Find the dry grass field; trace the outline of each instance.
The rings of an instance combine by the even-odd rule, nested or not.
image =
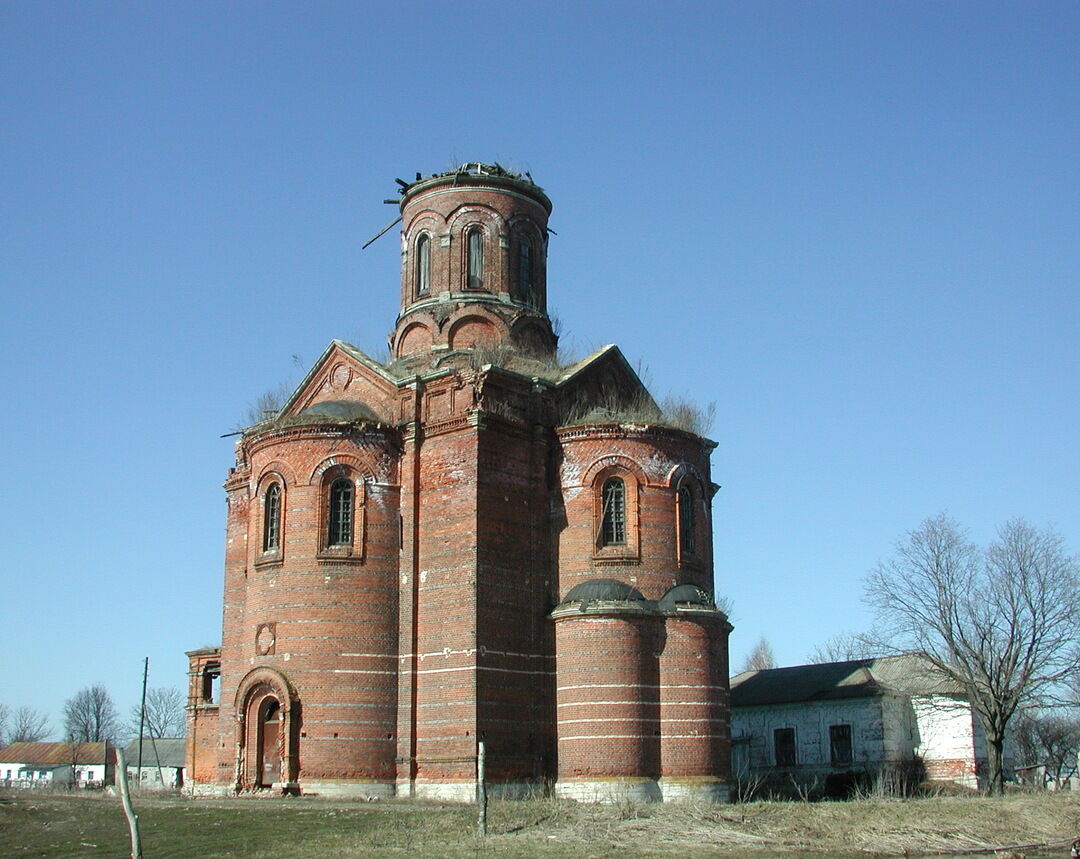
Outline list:
[[[383,856],[452,857],[507,856],[584,857],[635,856],[665,857],[706,856],[761,857],[776,855],[863,856],[990,855],[1003,848],[1028,857],[1068,857],[1068,843],[1080,834],[1080,796],[1028,793],[1001,798],[949,797],[903,800],[873,799],[844,802],[756,802],[724,806],[594,805],[548,800],[491,803],[487,839],[477,839],[475,807],[405,802],[354,803],[307,798],[164,799],[136,798],[146,859],[161,857],[297,857],[301,859]],[[19,791],[0,795],[0,848],[5,856],[120,857],[131,855],[126,824],[117,796]]]

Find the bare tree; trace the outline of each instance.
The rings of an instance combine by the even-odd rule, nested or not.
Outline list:
[[[95,685],[81,690],[72,698],[67,701],[64,707],[64,733],[69,742],[90,742],[111,741],[117,738],[121,728],[117,710],[107,690],[101,685]]]
[[[838,633],[815,647],[807,657],[809,664],[821,664],[873,658],[875,654],[873,646],[864,635],[852,633]]]
[[[8,740],[9,724],[9,708],[4,704],[0,703],[0,749],[6,746],[11,742]]]
[[[896,650],[923,652],[937,675],[956,684],[965,692],[983,728],[987,744],[990,793],[1003,793],[1002,747],[1008,722],[1021,705],[1037,703],[1058,692],[1080,663],[1080,569],[1075,559],[1067,555],[1061,538],[1050,530],[1040,531],[1020,519],[1002,526],[996,539],[985,551],[968,541],[965,532],[949,517],[943,514],[927,520],[896,543],[895,558],[880,564],[866,579],[866,600],[876,609],[880,625],[878,643]]]
[[[11,728],[9,736],[9,742],[36,742],[45,738],[50,732],[46,715],[29,706],[20,706],[15,712],[11,722]]]
[[[746,658],[743,665],[743,672],[754,671],[771,669],[776,667],[776,662],[774,654],[770,644],[764,636],[762,636]]]
[[[176,687],[160,687],[147,689],[145,715],[142,725],[144,736],[156,738],[186,736],[186,697]],[[133,737],[139,737],[140,721],[140,705],[135,705],[130,709],[127,731]]]
[[[1058,712],[1034,712],[1026,711],[1018,715],[1016,729],[1009,734],[1015,741],[1024,762],[1028,765],[1040,764],[1045,767],[1045,778],[1060,787],[1066,779],[1077,773],[1077,757],[1080,752],[1080,719],[1073,715],[1064,715]]]

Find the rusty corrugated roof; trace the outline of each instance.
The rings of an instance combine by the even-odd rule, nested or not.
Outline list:
[[[12,744],[0,750],[0,763],[12,763],[54,766],[76,762],[84,764],[100,764],[106,762],[105,755],[108,747],[108,763],[115,763],[115,749],[104,742],[88,743],[46,742],[22,742]]]

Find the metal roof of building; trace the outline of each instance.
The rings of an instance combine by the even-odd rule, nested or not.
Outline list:
[[[961,694],[959,686],[938,674],[926,659],[918,654],[903,655],[744,672],[731,679],[731,707],[743,707],[879,696],[891,692],[910,695],[925,694]]]
[[[143,737],[142,762],[142,767],[185,767],[186,749],[186,738],[157,738]],[[124,751],[126,766],[137,766],[139,759],[139,740],[135,739],[128,744]]]
[[[89,743],[45,742],[22,742],[12,744],[0,750],[0,763],[11,763],[30,764],[53,767],[77,762],[85,765],[106,763],[106,749],[108,749],[108,763],[115,763],[115,748],[103,742]]]

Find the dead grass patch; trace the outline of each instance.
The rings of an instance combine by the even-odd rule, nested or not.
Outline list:
[[[597,805],[545,799],[516,802],[492,801],[489,810],[489,837],[482,841],[475,837],[476,807],[399,801],[358,803],[311,798],[189,800],[138,798],[137,805],[147,857],[289,856],[304,859],[376,856],[458,857],[540,855],[547,857],[676,856],[758,857],[781,854],[808,853],[824,856],[920,856],[988,852],[1018,845],[1064,844],[1080,834],[1080,798],[1065,794],[1013,795],[998,799],[979,797],[942,797],[902,800],[869,799],[844,802],[756,802],[726,806],[686,804],[640,805],[629,803]],[[0,831],[4,833],[5,856],[128,856],[127,832],[118,797],[28,793],[0,796]],[[1065,855],[1061,849],[1024,849],[1027,857]]]

